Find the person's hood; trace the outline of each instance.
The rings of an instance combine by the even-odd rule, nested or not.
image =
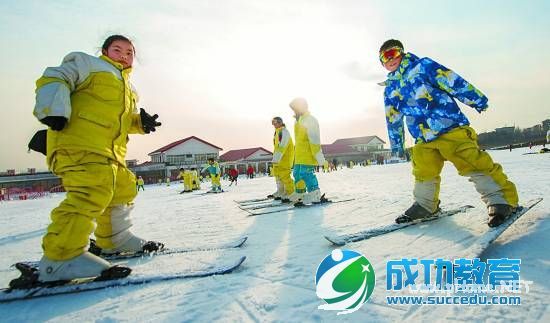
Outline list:
[[[303,98],[300,97],[293,99],[289,104],[289,106],[295,111],[301,114],[302,114],[308,111],[308,104],[306,100]]]

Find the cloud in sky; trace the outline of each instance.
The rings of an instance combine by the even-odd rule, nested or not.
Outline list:
[[[492,110],[481,116],[464,109],[478,130],[493,128],[511,122],[521,126],[529,126],[549,117],[545,89],[549,89],[548,67],[541,63],[547,55],[549,45],[540,39],[548,39],[550,27],[544,14],[549,8],[545,2],[530,2],[528,6],[512,1],[461,2],[421,1],[407,4],[373,1],[224,1],[101,1],[90,2],[54,1],[8,1],[0,3],[0,35],[3,46],[0,57],[6,63],[0,78],[4,104],[1,109],[4,120],[11,120],[4,127],[0,142],[3,151],[0,168],[45,167],[43,159],[35,154],[25,154],[26,141],[40,126],[31,113],[34,102],[34,82],[47,66],[57,65],[68,52],[77,50],[95,54],[105,37],[112,33],[124,33],[134,38],[139,60],[132,77],[141,99],[141,106],[160,115],[163,125],[155,135],[131,137],[128,158],[148,159],[146,154],[167,143],[194,134],[226,149],[260,146],[271,149],[271,118],[279,114],[292,129],[291,112],[287,103],[295,96],[305,96],[321,125],[322,141],[327,143],[341,137],[377,134],[386,140],[381,88],[375,84],[386,76],[377,59],[378,46],[387,38],[398,38],[404,41],[407,48],[421,56],[428,56],[453,69],[477,86],[490,97]],[[518,113],[518,106],[529,106],[529,113]]]

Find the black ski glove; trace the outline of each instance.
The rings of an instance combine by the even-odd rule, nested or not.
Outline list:
[[[49,116],[40,120],[42,123],[50,127],[53,131],[58,131],[62,130],[65,126],[67,122],[67,118],[60,116]]]
[[[47,144],[47,130],[40,130],[34,134],[28,145],[29,150],[33,150],[37,152],[39,152],[45,155],[47,154],[46,150]]]
[[[140,108],[140,115],[141,119],[142,127],[145,133],[148,134],[151,132],[155,132],[156,131],[155,127],[161,126],[161,123],[155,120],[159,117],[157,116],[159,115],[155,114],[152,116],[147,113],[143,108]]]

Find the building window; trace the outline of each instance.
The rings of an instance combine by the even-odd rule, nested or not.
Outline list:
[[[181,164],[185,162],[185,155],[168,155],[166,157],[168,164]]]
[[[207,154],[195,154],[195,161],[200,162],[206,162],[208,158],[213,158],[215,159],[219,156],[215,153],[211,153]]]
[[[212,154],[192,154],[170,155],[166,155],[166,162],[171,165],[185,165],[198,164],[198,163],[202,164],[206,163],[208,158],[217,158],[217,154],[216,153]]]

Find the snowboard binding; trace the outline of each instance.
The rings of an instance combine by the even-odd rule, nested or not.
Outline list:
[[[17,278],[10,281],[9,286],[10,289],[24,289],[31,288],[37,285],[38,281],[39,273],[38,268],[32,267],[25,263],[16,263],[15,268],[20,271],[21,275]]]
[[[398,224],[406,223],[415,221],[419,221],[431,219],[438,216],[441,210],[439,207],[439,201],[438,206],[435,212],[431,213],[416,202],[411,206],[411,207],[404,212],[404,214],[396,218],[395,221]]]
[[[489,219],[488,226],[492,228],[500,225],[506,221],[509,217],[516,213],[518,209],[506,204],[495,204],[497,205],[492,205],[488,207]]]

